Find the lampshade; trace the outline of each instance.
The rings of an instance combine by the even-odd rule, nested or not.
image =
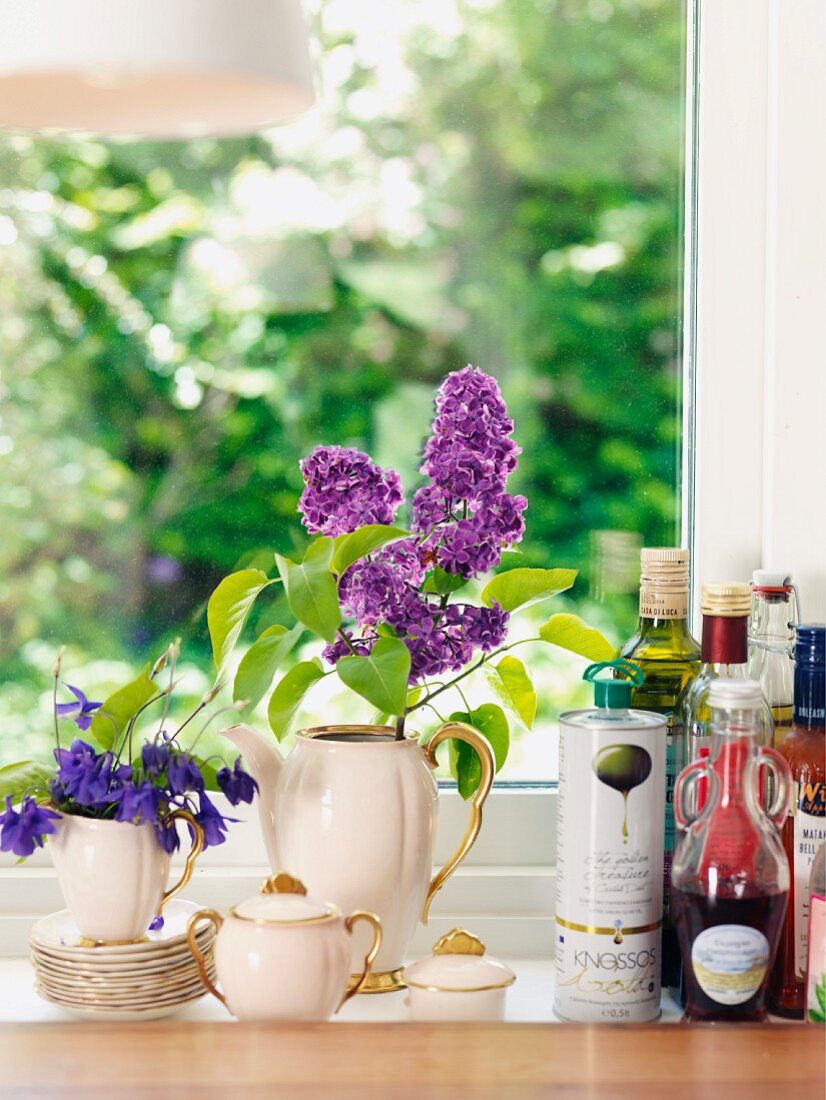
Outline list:
[[[314,97],[306,31],[299,0],[0,0],[0,128],[19,130],[89,131],[110,134],[132,134],[155,138],[184,138],[203,135],[222,136],[249,132],[290,119],[312,105]]]

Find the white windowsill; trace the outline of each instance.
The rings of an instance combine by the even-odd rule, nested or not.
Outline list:
[[[0,1023],[79,1022],[77,1018],[42,1000],[34,990],[32,969],[27,959],[0,959]],[[508,991],[505,1016],[509,1022],[559,1022],[552,1014],[553,988],[553,964],[550,960],[518,959],[509,961],[517,975],[517,981]],[[359,996],[345,1005],[334,1020],[353,1022],[381,1022],[404,1021],[408,1019],[404,992],[390,994]],[[185,1021],[232,1021],[227,1012],[212,996],[208,996],[180,1011],[173,1019]],[[682,1012],[667,992],[663,998],[662,1022],[674,1023],[679,1021]]]

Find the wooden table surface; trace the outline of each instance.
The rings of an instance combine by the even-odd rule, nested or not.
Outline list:
[[[804,1026],[589,1026],[554,1024],[347,1024],[269,1025],[179,1022],[131,1024],[22,1024],[0,1026],[0,1097],[117,1100],[196,1097],[200,1100],[251,1100],[262,1097],[294,1096],[306,1100],[392,1097],[396,1100],[535,1097],[679,1100],[788,1100],[793,1097],[822,1098],[826,1030]]]

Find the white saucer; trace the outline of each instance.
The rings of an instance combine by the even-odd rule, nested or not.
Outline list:
[[[172,947],[186,944],[187,922],[203,907],[189,901],[174,898],[164,907],[164,926],[156,931],[147,931],[145,938],[136,944],[89,945],[83,943],[83,937],[67,910],[61,910],[37,921],[30,930],[30,940],[32,944],[65,958],[87,959],[91,956],[102,957],[132,958],[150,953],[167,951]]]

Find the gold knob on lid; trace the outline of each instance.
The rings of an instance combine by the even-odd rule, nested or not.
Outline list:
[[[459,928],[455,928],[440,938],[433,947],[432,954],[437,955],[447,955],[451,954],[483,956],[486,949],[484,943],[470,932]]]
[[[259,892],[262,894],[290,894],[307,895],[307,890],[301,881],[283,872],[266,879],[261,886]]]

